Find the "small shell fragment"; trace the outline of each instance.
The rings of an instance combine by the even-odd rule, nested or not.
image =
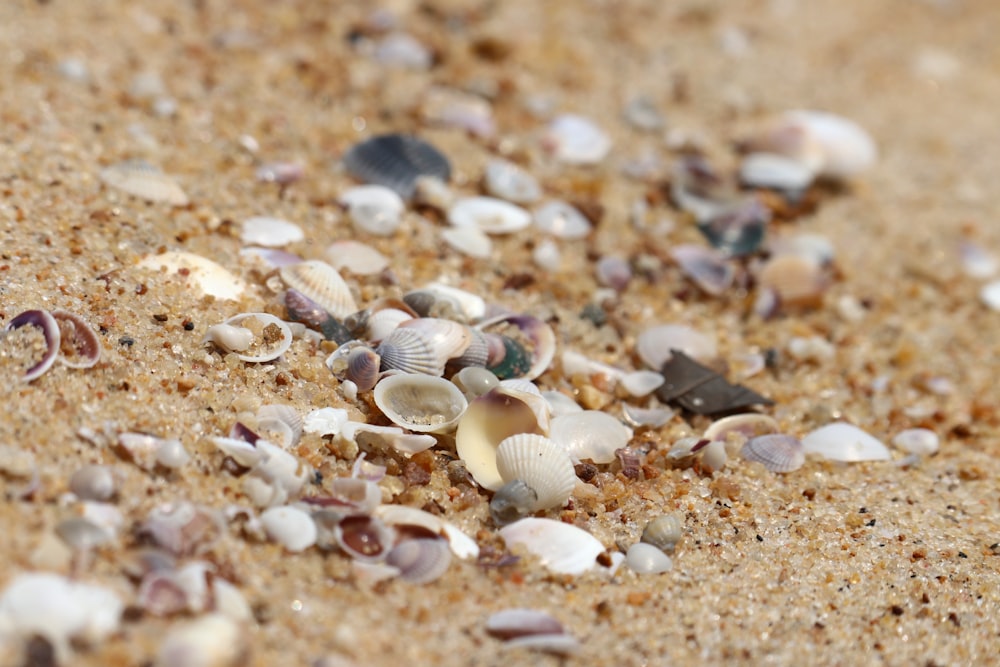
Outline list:
[[[163,173],[161,169],[142,160],[129,160],[106,167],[99,172],[100,179],[107,185],[139,198],[155,202],[162,202],[177,206],[186,206],[189,202],[187,195],[173,178]]]
[[[913,428],[904,430],[895,435],[892,440],[892,444],[896,447],[910,454],[921,456],[930,456],[934,454],[939,450],[940,444],[940,440],[937,434],[929,429],[921,428]]]
[[[338,200],[341,205],[345,207],[356,229],[378,236],[392,236],[400,226],[405,209],[405,203],[397,192],[382,185],[363,185],[354,187],[342,193]]]
[[[292,506],[270,507],[261,514],[260,519],[269,538],[285,547],[289,552],[298,553],[314,545],[317,538],[317,527],[311,516],[307,512]]]
[[[856,426],[843,422],[834,422],[808,433],[801,441],[806,453],[816,453],[829,460],[849,462],[854,462],[891,459],[889,451],[882,442]]]
[[[578,240],[587,237],[592,230],[592,224],[577,208],[563,201],[555,200],[547,203],[536,209],[533,214],[534,223],[537,229],[556,238],[566,240]]]
[[[245,290],[245,286],[243,282],[222,266],[206,258],[192,253],[168,251],[160,254],[146,257],[137,265],[141,268],[156,271],[165,270],[169,274],[178,274],[184,277],[185,286],[196,286],[201,293],[220,299],[238,300]]]
[[[484,188],[488,194],[517,204],[528,204],[538,201],[542,195],[541,187],[533,175],[514,163],[498,159],[488,161],[483,178]]]
[[[627,553],[625,563],[629,568],[639,574],[659,574],[671,570],[673,565],[672,560],[664,551],[650,544],[639,542],[630,546]]]
[[[509,548],[522,547],[538,558],[541,564],[554,573],[576,575],[581,574],[597,565],[597,557],[605,551],[603,544],[592,535],[578,527],[555,520],[541,518],[529,517],[515,522],[500,529],[500,534]]]
[[[448,222],[455,227],[474,227],[487,234],[507,234],[522,230],[531,225],[531,215],[524,209],[517,205],[497,198],[483,196],[459,198],[448,211]]]
[[[241,230],[241,240],[244,244],[268,247],[280,247],[304,240],[305,236],[303,230],[296,224],[283,219],[265,216],[257,216],[246,219],[243,223]]]
[[[491,240],[484,231],[476,227],[452,227],[441,230],[441,237],[449,247],[467,256],[479,259],[487,259],[492,255],[493,245]]]
[[[542,143],[559,162],[572,165],[590,165],[599,163],[605,158],[612,146],[611,138],[600,128],[588,118],[575,114],[563,114],[552,120],[546,130]]]

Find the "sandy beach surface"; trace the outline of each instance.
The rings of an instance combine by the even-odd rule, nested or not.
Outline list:
[[[168,3],[10,0],[0,10],[0,324],[29,309],[71,311],[97,330],[104,352],[97,366],[78,370],[58,363],[33,382],[20,380],[41,339],[29,326],[0,339],[0,490],[0,591],[28,572],[50,572],[113,591],[124,607],[109,634],[60,646],[17,632],[18,606],[0,609],[0,665],[693,665],[698,664],[987,665],[1000,655],[1000,511],[997,387],[1000,315],[979,297],[990,271],[969,270],[969,247],[1000,257],[997,110],[1000,105],[1000,8],[993,0],[487,1],[288,2],[198,1]],[[303,414],[322,407],[345,408],[352,419],[387,424],[369,400],[346,398],[324,361],[336,345],[300,339],[277,361],[252,365],[202,342],[208,327],[243,311],[286,315],[267,273],[240,254],[242,222],[254,216],[283,217],[305,233],[286,250],[316,260],[334,240],[361,240],[390,258],[389,268],[372,276],[342,272],[360,306],[437,280],[468,290],[504,308],[547,320],[557,337],[556,359],[535,383],[620,418],[627,396],[598,374],[569,376],[561,366],[565,350],[629,371],[640,368],[635,340],[656,324],[685,324],[716,340],[718,367],[773,349],[772,364],[743,382],[775,403],[760,410],[797,438],[832,421],[849,421],[887,444],[905,428],[928,428],[940,438],[939,453],[913,460],[893,447],[892,460],[842,464],[810,456],[802,468],[782,475],[732,456],[721,471],[671,465],[664,454],[679,438],[701,435],[712,419],[679,412],[662,427],[637,429],[632,444],[644,457],[639,480],[624,475],[619,463],[605,464],[568,506],[539,513],[589,531],[612,554],[629,549],[652,518],[673,513],[684,525],[670,571],[652,576],[598,565],[578,576],[550,572],[524,549],[507,549],[488,513],[490,494],[448,475],[454,450],[449,437],[413,460],[389,448],[361,447],[370,461],[384,466],[383,501],[432,510],[478,542],[480,559],[453,559],[445,574],[429,584],[362,581],[347,555],[314,547],[296,554],[248,529],[241,476],[209,440],[275,402]],[[771,222],[769,236],[823,236],[834,250],[830,286],[812,303],[764,319],[754,312],[754,285],[735,286],[716,297],[697,290],[671,259],[671,247],[706,241],[667,195],[675,163],[694,150],[724,174],[738,166],[737,142],[786,109],[822,109],[852,119],[876,140],[876,165],[843,183],[809,190],[807,211]],[[557,240],[559,267],[541,269],[532,258],[545,237],[534,228],[494,237],[489,259],[467,257],[440,241],[446,218],[433,208],[409,206],[398,231],[385,238],[357,231],[336,198],[355,181],[339,161],[353,144],[383,132],[416,133],[449,157],[455,195],[478,194],[486,161],[502,154],[537,176],[547,197],[574,201],[598,223],[585,240]],[[151,544],[140,528],[156,508],[185,501],[230,514],[218,535],[177,558],[177,567],[201,561],[245,603],[243,617],[213,600],[160,616],[142,605],[140,555]],[[114,536],[85,553],[71,551],[57,530],[86,510],[69,492],[69,478],[84,464],[111,464],[120,487],[110,503]],[[573,657],[507,647],[484,629],[490,613],[519,606],[547,612],[581,643]],[[594,166],[563,166],[543,145],[549,120],[569,111],[589,118],[611,136],[611,152]],[[169,251],[194,253],[222,265],[246,287],[236,299],[205,297],[187,274],[141,268],[142,259]],[[185,192],[188,204],[148,201],[106,184],[101,170],[137,158],[159,167]],[[496,131],[486,137],[431,122],[428,89],[461,90],[488,101]],[[323,496],[333,479],[349,475],[359,449],[307,432],[293,453],[319,473],[300,493]],[[179,439],[192,459],[177,469],[138,465],[113,444],[126,431]],[[619,293],[600,293],[594,267],[606,255],[627,259],[635,275]],[[624,119],[623,110],[640,95],[663,117],[663,126],[644,131]],[[302,178],[284,187],[257,178],[259,166],[300,164]],[[192,626],[206,632],[186,659],[162,648]],[[411,35],[420,49],[387,53],[383,40],[396,32]],[[811,339],[816,353],[795,354],[795,346]]]

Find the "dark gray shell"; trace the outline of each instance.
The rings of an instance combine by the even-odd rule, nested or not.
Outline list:
[[[445,182],[450,181],[451,169],[449,161],[440,151],[430,144],[414,136],[394,133],[376,136],[352,147],[343,157],[343,164],[353,176],[366,183],[382,185],[393,190],[405,199],[411,198],[415,192],[417,180],[422,176],[433,177]]]

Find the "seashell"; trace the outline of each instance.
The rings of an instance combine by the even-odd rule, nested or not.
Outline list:
[[[805,461],[805,451],[801,442],[793,436],[777,433],[753,437],[746,441],[740,452],[741,456],[745,459],[759,463],[772,472],[780,473],[791,472],[801,468]]]
[[[672,560],[669,555],[653,545],[640,542],[630,546],[626,555],[625,563],[632,570],[639,574],[660,574],[671,570],[673,565]]]
[[[303,261],[298,255],[281,249],[247,246],[240,249],[240,258],[246,258],[248,263],[256,270],[263,274],[285,266]]]
[[[680,439],[673,443],[667,453],[667,457],[670,461],[679,462],[694,456],[697,449],[706,446],[710,441],[702,438],[694,437],[686,437]]]
[[[812,183],[815,174],[811,168],[799,161],[789,157],[770,153],[757,152],[746,155],[741,159],[738,175],[740,182],[747,187],[765,188],[789,192],[796,192],[804,190]]]
[[[725,213],[731,206],[735,193],[729,190],[727,184],[704,158],[696,156],[687,156],[678,161],[671,182],[670,196],[674,204],[680,209],[692,215],[698,223],[703,223]]]
[[[663,384],[664,378],[662,374],[655,371],[643,370],[624,374],[620,379],[620,384],[630,396],[637,397],[643,397],[649,395]]]
[[[373,56],[381,64],[396,67],[418,70],[427,70],[433,65],[434,57],[431,51],[412,35],[400,32],[393,32],[380,40],[376,46]]]
[[[812,258],[796,254],[783,254],[772,257],[757,273],[757,279],[761,289],[773,289],[782,304],[801,305],[812,305],[819,302],[828,285],[829,279],[822,269],[821,265]]]
[[[536,266],[544,270],[551,272],[555,272],[559,270],[562,260],[562,254],[558,246],[553,240],[545,238],[540,240],[535,246],[532,253],[532,259]]]
[[[425,121],[431,124],[460,129],[482,138],[492,137],[496,130],[490,103],[480,96],[454,89],[439,87],[432,87],[425,94],[420,109],[421,115]]]
[[[332,497],[346,504],[354,513],[369,514],[377,508],[382,500],[382,493],[377,483],[362,479],[341,477],[334,479],[331,483],[331,493]]]
[[[354,339],[353,335],[343,323],[310,298],[295,289],[287,289],[282,297],[287,310],[289,321],[295,323],[300,323],[322,334],[325,340],[329,340],[342,344]]]
[[[986,307],[993,311],[1000,311],[1000,281],[993,281],[982,286],[979,292],[979,299]]]
[[[399,324],[397,330],[406,330],[420,333],[437,351],[441,358],[446,360],[455,358],[464,353],[471,343],[473,338],[471,330],[463,324],[446,319],[424,317],[411,319]]]
[[[481,319],[485,315],[486,305],[483,298],[471,292],[437,282],[433,282],[418,290],[412,291],[403,296],[403,300],[422,317],[439,317],[447,319],[470,322]]]
[[[358,392],[366,392],[372,390],[376,385],[380,371],[381,357],[371,348],[362,345],[354,347],[347,356],[346,361],[347,365],[345,373],[346,378],[356,384]]]
[[[551,420],[550,437],[568,452],[573,461],[590,460],[598,464],[610,463],[616,460],[615,450],[626,447],[633,434],[631,430],[614,417],[604,412],[593,410],[585,410],[579,413],[561,416]]]
[[[148,536],[157,546],[176,556],[187,556],[199,554],[211,548],[225,532],[226,528],[223,518],[219,512],[210,508],[183,501],[178,503],[167,503],[154,508],[140,528],[141,534]]]
[[[401,505],[381,505],[373,511],[380,519],[390,526],[397,526],[404,530],[409,526],[419,526],[436,535],[440,535],[446,538],[454,555],[463,559],[473,559],[478,558],[479,548],[475,541],[454,525],[433,514],[417,508]]]
[[[221,347],[220,342],[224,344],[235,341],[242,346],[247,338],[240,330],[251,332],[251,343],[242,349],[222,349],[235,353],[241,361],[259,363],[276,360],[290,348],[293,337],[291,330],[287,324],[275,316],[265,313],[241,313],[228,319],[223,323],[224,327],[213,331],[206,335],[206,340],[210,340]]]
[[[541,565],[554,573],[578,575],[594,567],[597,563],[597,557],[605,551],[603,544],[589,533],[575,526],[551,519],[528,517],[501,528],[499,532],[509,549],[521,547],[539,559]]]
[[[82,467],[72,474],[69,480],[68,485],[69,490],[81,500],[107,501],[114,497],[117,492],[118,482],[115,475],[114,470],[111,466],[90,464]]]
[[[487,259],[492,255],[493,247],[491,239],[481,230],[477,227],[465,226],[445,228],[441,232],[442,240],[451,248],[467,256],[479,259]]]
[[[630,425],[637,428],[645,427],[656,428],[662,427],[672,419],[675,413],[672,409],[661,406],[657,406],[649,408],[644,408],[631,405],[626,403],[622,405],[623,420]]]
[[[352,147],[343,157],[343,163],[350,173],[363,182],[387,186],[405,199],[412,197],[418,177],[431,176],[445,182],[450,181],[451,167],[446,157],[432,145],[416,137],[402,134],[387,134],[374,137]]]
[[[641,542],[651,545],[667,554],[672,554],[683,535],[683,525],[679,517],[672,514],[665,514],[657,517],[649,522],[644,529],[641,538]]]
[[[484,488],[495,491],[505,483],[497,467],[496,452],[500,443],[509,436],[524,433],[546,434],[548,430],[548,404],[539,396],[501,386],[491,390],[471,402],[459,421],[456,436],[456,451],[475,481]]]
[[[650,368],[659,371],[672,356],[670,350],[676,348],[691,357],[703,361],[709,361],[715,358],[717,354],[715,339],[684,325],[668,325],[655,326],[646,330],[639,335],[636,342],[636,351],[643,362]]]
[[[844,422],[834,422],[810,432],[801,440],[805,453],[815,453],[827,459],[836,461],[853,462],[890,459],[890,453],[883,443],[859,428]]]
[[[929,456],[938,452],[940,445],[939,438],[935,432],[924,428],[913,428],[904,430],[895,435],[892,440],[892,444],[896,447],[910,454],[921,456]]]
[[[682,244],[673,247],[670,251],[671,257],[678,265],[683,273],[708,295],[719,296],[732,286],[736,274],[735,269],[724,254],[713,249],[693,244]]]
[[[832,113],[817,111],[796,110],[785,112],[771,121],[764,129],[744,143],[752,151],[767,152],[785,156],[801,164],[817,176],[838,179],[851,177],[873,166],[877,158],[877,149],[870,135],[854,122]]]
[[[731,205],[721,207],[716,213],[701,220],[698,225],[699,230],[712,246],[726,255],[733,257],[742,257],[756,252],[763,242],[771,216],[770,210],[757,197],[750,197]]]
[[[157,255],[148,256],[137,264],[140,268],[180,275],[183,279],[186,288],[196,287],[200,293],[220,299],[238,300],[245,290],[244,283],[220,265],[201,256],[185,252],[167,252]]]
[[[485,368],[474,366],[467,366],[456,373],[450,380],[463,392],[467,400],[472,401],[486,393],[499,385],[499,381],[493,373]]]
[[[542,139],[543,146],[560,162],[572,165],[592,165],[601,162],[611,149],[611,138],[601,129],[589,119],[575,114],[562,114],[553,119],[548,126]]]
[[[118,434],[117,444],[129,459],[144,470],[152,470],[157,464],[169,468],[181,467],[190,459],[190,455],[184,449],[179,440],[162,438],[142,433],[126,433]]]
[[[522,479],[513,479],[497,490],[489,504],[491,518],[498,527],[511,523],[532,513],[538,504],[538,493]]]
[[[99,178],[105,184],[135,197],[155,202],[162,202],[177,206],[186,206],[189,202],[187,195],[174,179],[163,173],[161,169],[142,160],[129,160],[109,166],[99,171]]]
[[[444,372],[445,365],[450,357],[447,353],[455,349],[440,349],[435,346],[432,336],[418,329],[400,327],[395,328],[375,349],[381,358],[381,366],[383,370],[396,370],[406,373],[417,373],[440,377]]]
[[[508,437],[499,444],[496,453],[496,465],[502,479],[506,483],[520,479],[535,492],[536,502],[529,506],[529,512],[560,507],[568,500],[578,480],[569,454],[557,443],[542,435],[523,433]]]
[[[522,376],[531,370],[531,356],[522,344],[510,337],[498,334],[484,334],[483,339],[486,343],[486,354],[485,368],[502,380]]]
[[[528,204],[538,201],[542,195],[542,190],[537,180],[528,172],[515,164],[505,160],[497,159],[491,159],[486,166],[483,178],[483,187],[488,194],[517,204]]]
[[[243,480],[256,478],[266,483],[272,493],[264,502],[256,502],[260,506],[272,506],[285,503],[287,499],[298,495],[307,480],[312,478],[312,470],[309,465],[299,460],[296,456],[265,440],[261,439],[256,442],[256,448],[262,452],[262,459]],[[260,501],[262,497],[258,496],[256,500]]]
[[[59,346],[61,354],[58,359],[65,365],[71,368],[81,369],[90,368],[97,364],[101,357],[102,347],[97,333],[84,320],[74,313],[62,310],[52,310],[51,314],[58,324],[60,329]]]
[[[825,361],[833,360],[836,354],[836,349],[832,343],[819,336],[811,336],[807,337],[795,336],[788,341],[787,347],[788,355],[797,361],[802,361],[818,363]]]
[[[748,440],[757,436],[777,433],[779,429],[778,423],[770,416],[758,413],[747,413],[728,416],[714,421],[706,430],[702,437],[707,440],[717,440],[726,443],[735,443],[741,447]]]
[[[625,373],[619,369],[607,364],[596,361],[572,350],[564,350],[560,360],[562,368],[564,374],[569,376],[576,375],[584,375],[589,377],[600,376],[607,381],[612,384],[621,380]]]
[[[344,551],[353,558],[360,561],[373,563],[383,561],[391,549],[395,539],[395,531],[378,518],[364,515],[346,516],[338,522],[334,529],[334,535],[338,545]]]
[[[545,321],[530,315],[503,315],[480,322],[476,328],[487,334],[501,334],[502,352],[498,357],[499,347],[496,337],[490,342],[491,352],[487,362],[487,367],[502,380],[517,377],[529,380],[537,378],[549,368],[556,353],[556,338],[552,329]],[[521,350],[530,352],[530,364],[526,370],[522,370]]]
[[[267,534],[270,539],[280,544],[288,551],[294,553],[302,552],[315,544],[317,539],[317,527],[309,513],[292,506],[270,507],[261,514],[260,519]]]
[[[202,343],[211,343],[228,352],[242,352],[248,349],[254,340],[254,334],[250,329],[226,324],[217,324],[209,327],[203,339]]]
[[[978,279],[988,279],[995,275],[1000,269],[1000,259],[995,255],[981,246],[969,241],[963,241],[959,247],[959,255],[963,272],[967,276]]]
[[[72,517],[59,522],[54,529],[55,534],[73,551],[88,551],[106,544],[114,540],[115,535],[104,528],[82,517]]]
[[[61,331],[57,320],[49,311],[41,310],[29,310],[16,315],[4,328],[5,332],[13,331],[25,326],[32,326],[41,330],[45,343],[45,348],[40,360],[36,362],[27,369],[22,377],[22,381],[29,382],[39,377],[49,370],[59,354],[61,346]]]
[[[385,561],[387,565],[398,568],[402,579],[413,584],[425,584],[439,579],[447,570],[451,561],[451,552],[446,539],[434,538],[418,538],[403,541],[395,546],[387,555]]]
[[[372,425],[362,422],[349,422],[345,423],[341,431],[341,437],[349,441],[359,442],[358,437],[361,436],[366,443],[379,448],[390,447],[399,452],[406,454],[414,454],[428,449],[436,445],[437,441],[434,436],[422,433],[406,433],[402,428],[395,426],[380,426]]]
[[[370,276],[379,274],[389,267],[390,263],[388,258],[371,246],[354,240],[343,240],[332,243],[324,251],[324,259],[338,271],[345,269],[356,275]]]
[[[184,466],[190,461],[191,457],[179,439],[162,439],[156,449],[155,456],[156,463],[161,466],[168,469],[176,469]]]
[[[508,234],[527,228],[531,223],[531,214],[519,206],[497,198],[482,196],[464,198],[457,200],[448,212],[448,222],[455,227],[472,227],[489,234]]]
[[[239,664],[248,650],[248,641],[239,622],[218,612],[212,612],[188,621],[183,621],[171,624],[162,641],[154,663],[156,667],[226,667]]]
[[[357,311],[355,300],[347,284],[336,270],[327,263],[317,260],[309,260],[300,263],[280,268],[280,276],[284,283],[317,304],[330,315],[340,320]]]
[[[301,438],[303,427],[303,418],[293,406],[281,404],[267,404],[260,407],[256,414],[258,432],[270,441],[275,439],[268,436],[272,433],[277,433],[283,436],[283,446],[287,449],[297,444]]]
[[[492,614],[487,620],[485,629],[488,634],[505,642],[504,646],[508,648],[523,648],[534,649],[562,655],[573,655],[581,650],[580,642],[574,637],[566,633],[563,627],[558,621],[547,614],[529,609],[508,609]]]
[[[541,394],[550,407],[551,417],[556,417],[568,414],[577,414],[583,411],[583,408],[574,400],[570,397],[560,392],[554,390],[541,392]]]
[[[392,236],[400,226],[405,209],[405,203],[397,192],[382,185],[364,185],[350,188],[339,196],[338,203],[347,209],[348,215],[357,230],[380,236]]]
[[[419,207],[433,209],[442,213],[451,208],[456,198],[454,191],[447,183],[433,176],[420,176],[416,181],[412,202]]]
[[[255,171],[255,176],[258,181],[269,183],[275,183],[281,186],[286,186],[298,181],[305,175],[305,167],[299,163],[291,162],[271,162],[259,166]]]
[[[709,474],[715,472],[722,470],[725,466],[728,456],[726,448],[724,443],[720,441],[710,441],[703,445],[699,444],[692,449],[692,453],[697,453],[699,456],[699,461],[702,469]]]
[[[380,410],[396,425],[417,432],[447,432],[455,427],[468,405],[465,397],[454,383],[442,378],[428,375],[403,373],[386,377],[375,386],[373,398]]]
[[[240,239],[244,244],[268,247],[281,247],[293,243],[303,241],[305,237],[303,230],[296,224],[283,219],[264,216],[250,217],[243,222]]]
[[[645,95],[641,95],[631,98],[623,110],[624,119],[634,128],[646,132],[657,132],[664,129],[666,122],[653,100]]]
[[[490,338],[477,329],[468,329],[471,339],[465,350],[459,355],[451,359],[447,365],[451,368],[461,368],[474,367],[480,369],[496,378],[492,372],[485,368],[489,362],[491,349]]]
[[[592,232],[592,224],[577,208],[563,201],[556,200],[547,203],[534,210],[533,217],[535,226],[541,232],[563,240],[578,240],[586,237]]]
[[[397,299],[383,299],[374,303],[361,313],[368,312],[365,324],[365,335],[370,342],[376,343],[382,340],[404,322],[418,317],[417,313],[401,300]],[[352,320],[349,316],[348,321]]]
[[[627,288],[628,284],[632,278],[632,269],[627,260],[621,257],[610,255],[602,256],[595,266],[596,277],[599,284],[609,287],[618,291],[622,291]]]
[[[341,408],[321,408],[310,412],[306,414],[303,420],[303,430],[307,433],[317,434],[321,437],[329,435],[338,435],[344,425],[349,419],[347,411]]]
[[[220,437],[216,436],[209,439],[224,454],[234,460],[237,464],[246,468],[252,468],[264,458],[263,452],[257,449],[255,445],[241,439]]]

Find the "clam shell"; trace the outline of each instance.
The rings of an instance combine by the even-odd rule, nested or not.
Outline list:
[[[895,435],[891,441],[894,446],[910,454],[921,456],[927,456],[935,454],[939,449],[940,445],[940,441],[938,436],[935,432],[925,428],[914,428],[904,430]]]
[[[417,432],[447,432],[455,427],[468,405],[466,398],[454,384],[446,379],[429,375],[404,373],[385,377],[374,388],[373,399],[381,411],[396,425]]]
[[[503,200],[491,197],[479,196],[458,199],[448,212],[448,220],[451,225],[458,228],[467,227],[476,228],[487,234],[508,234],[527,228],[531,223],[531,214],[523,208]]]
[[[365,185],[352,188],[342,193],[338,201],[345,207],[354,226],[357,230],[380,236],[392,236],[400,226],[405,209],[405,202],[394,190],[380,185]]]
[[[597,557],[605,551],[604,545],[589,533],[575,526],[559,521],[541,518],[527,517],[502,528],[498,531],[509,549],[520,547],[537,557],[543,566],[554,573],[576,575],[581,574],[597,565]]]
[[[459,421],[456,436],[456,451],[475,481],[483,487],[495,491],[505,483],[497,467],[496,454],[499,444],[509,436],[521,433],[545,434],[548,430],[548,406],[542,397],[500,386],[493,389],[471,402]]]
[[[542,141],[543,145],[551,152],[555,159],[566,164],[579,165],[589,165],[601,162],[609,152],[612,144],[609,136],[588,118],[574,114],[563,114],[552,120],[548,126]]]
[[[340,320],[357,311],[355,300],[347,284],[336,270],[327,263],[317,260],[309,260],[300,263],[282,267],[279,274],[288,287],[294,289],[316,303],[334,317]]]
[[[417,179],[422,176],[433,176],[445,182],[450,181],[451,167],[446,157],[437,149],[427,142],[414,136],[399,134],[387,134],[377,136],[355,145],[344,155],[343,162],[348,171],[359,180],[388,187],[407,200],[413,195]]]
[[[223,324],[234,327],[250,330],[253,335],[251,344],[242,350],[232,350],[240,360],[248,362],[265,362],[275,360],[287,351],[291,344],[293,337],[291,330],[287,324],[275,316],[265,313],[241,313],[226,320]]]
[[[395,539],[395,531],[378,518],[364,515],[346,516],[338,522],[334,529],[334,536],[339,547],[354,559],[364,562],[379,562],[383,561],[391,549]]]
[[[280,544],[289,552],[296,553],[303,551],[316,543],[318,533],[316,525],[309,513],[292,506],[282,506],[268,508],[259,516],[265,531],[270,539]]]
[[[814,174],[810,167],[794,159],[785,156],[768,153],[752,153],[745,156],[741,161],[739,169],[739,178],[741,183],[750,187],[766,188],[785,191],[799,191],[808,187],[813,182]]]
[[[490,350],[490,343],[487,337],[478,330],[474,329],[470,329],[471,341],[461,355],[455,357],[448,362],[450,367],[463,369],[471,367],[478,368],[485,373],[489,373],[495,380],[497,378],[493,373],[485,368],[489,360]]]
[[[715,296],[721,295],[732,285],[736,274],[734,266],[730,263],[725,255],[713,249],[698,245],[690,244],[682,244],[673,247],[670,252],[671,256],[684,274],[706,293]]]
[[[702,437],[708,440],[719,440],[727,443],[733,442],[741,446],[749,439],[754,437],[778,432],[779,428],[778,423],[770,416],[758,413],[748,413],[728,416],[714,421],[705,431]]]
[[[781,473],[790,472],[801,468],[805,461],[805,452],[802,442],[790,435],[774,433],[750,438],[743,446],[739,454],[745,459],[759,463],[772,472]]]
[[[246,219],[241,228],[241,240],[244,244],[268,247],[280,247],[304,240],[305,236],[303,230],[296,224],[283,219],[264,216],[259,216]]]
[[[890,459],[890,453],[883,443],[861,429],[845,422],[834,422],[811,432],[801,439],[805,452],[818,454],[827,459],[836,461],[853,462]]]
[[[641,542],[649,544],[669,554],[673,553],[683,534],[683,524],[678,516],[671,514],[665,514],[657,517],[649,522],[644,529],[641,538]]]
[[[82,318],[75,314],[64,310],[52,310],[51,314],[58,324],[60,331],[60,337],[59,348],[61,352],[59,359],[63,364],[71,368],[82,369],[93,367],[101,358],[102,348],[98,334]]]
[[[442,240],[451,248],[467,256],[479,259],[487,259],[492,255],[493,243],[486,233],[477,227],[454,227],[443,229],[441,233]]]
[[[630,546],[627,553],[625,562],[628,567],[639,574],[660,574],[672,569],[672,559],[660,549],[650,544],[640,542]]]
[[[536,209],[533,214],[534,226],[542,232],[564,240],[578,240],[587,237],[592,230],[592,224],[577,208],[563,201],[551,201]]]
[[[113,468],[108,465],[91,464],[82,467],[72,474],[68,483],[68,487],[71,492],[82,500],[108,501],[117,493],[118,482]]]
[[[571,460],[565,449],[552,440],[542,435],[524,433],[511,436],[502,441],[497,448],[496,461],[498,472],[505,483],[520,479],[526,483],[536,494],[536,500],[529,508],[529,512],[560,507],[568,500],[578,480]]]
[[[448,285],[438,282],[432,282],[420,289],[412,291],[404,296],[403,300],[422,317],[441,317],[449,319],[471,322],[481,319],[485,315],[486,309],[485,300],[476,294]]]
[[[524,373],[512,375],[499,373],[491,358],[487,366],[502,379],[517,377],[529,380],[534,380],[547,370],[553,361],[557,348],[555,335],[551,327],[541,319],[530,315],[502,315],[479,323],[476,328],[485,333],[497,333],[505,335],[523,346],[530,354],[530,365]]]
[[[458,371],[451,379],[454,384],[461,390],[468,400],[473,400],[486,393],[499,385],[499,381],[493,373],[484,368],[476,366],[468,366]]]
[[[627,445],[633,434],[631,430],[614,417],[602,411],[586,410],[578,413],[561,416],[551,420],[550,437],[570,454],[574,461],[589,460],[599,464],[607,464],[616,460],[615,451]]]
[[[389,526],[420,526],[435,534],[445,536],[454,555],[463,559],[476,559],[479,554],[479,548],[475,541],[456,526],[428,512],[413,507],[401,505],[381,505],[374,510],[376,515]]]
[[[202,293],[220,299],[238,300],[245,290],[245,284],[230,272],[217,263],[192,253],[172,251],[146,257],[137,265],[141,268],[156,271],[165,271],[169,274],[177,274],[182,276],[186,287],[195,287]]]
[[[174,179],[164,173],[157,167],[142,160],[128,160],[102,169],[99,173],[100,179],[107,185],[136,197],[150,201],[167,203],[176,206],[186,206],[189,202],[187,195]]]
[[[484,188],[488,194],[518,204],[528,204],[539,200],[543,194],[537,179],[528,172],[515,164],[501,159],[491,159],[487,164],[484,172],[483,181]]]
[[[13,331],[24,326],[33,326],[41,330],[45,340],[45,350],[40,360],[28,368],[22,377],[22,381],[29,382],[39,377],[50,369],[60,352],[61,340],[61,331],[56,318],[47,310],[30,310],[21,313],[14,317],[4,328],[5,332]]]
[[[771,122],[766,128],[747,142],[749,148],[783,155],[798,162],[819,176],[834,178],[848,178],[872,167],[877,160],[877,149],[871,136],[857,124],[841,116],[826,112],[806,110],[786,111]]]
[[[356,384],[358,392],[366,392],[372,390],[376,385],[380,373],[381,357],[373,350],[366,346],[356,346],[347,354],[345,377]]]
[[[339,271],[345,269],[356,275],[377,275],[390,266],[390,260],[372,246],[353,240],[345,240],[332,243],[324,250],[324,258],[332,266]]]
[[[422,584],[429,583],[438,579],[446,572],[450,564],[452,555],[446,540],[438,538],[417,538],[403,541],[395,546],[388,554],[385,561],[388,565],[399,569],[401,578],[412,584]]]
[[[716,344],[713,338],[699,332],[688,326],[667,324],[656,326],[646,330],[639,335],[636,342],[636,351],[641,359],[649,368],[659,371],[671,357],[670,349],[678,349],[694,359],[704,362],[714,359],[717,354]]]

